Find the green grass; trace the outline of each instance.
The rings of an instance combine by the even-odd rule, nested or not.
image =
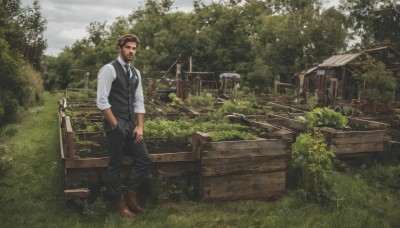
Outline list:
[[[326,205],[319,204],[307,201],[298,192],[288,191],[283,198],[276,201],[242,201],[211,203],[199,201],[165,202],[154,205],[149,205],[146,213],[133,219],[127,219],[108,212],[104,202],[100,200],[88,206],[84,212],[72,204],[66,204],[63,200],[61,174],[57,111],[57,100],[63,96],[45,93],[44,106],[26,111],[26,116],[20,123],[11,125],[2,131],[0,138],[0,143],[7,147],[13,158],[13,167],[6,176],[0,178],[0,227],[7,227],[400,227],[400,168],[399,164],[390,166],[374,165],[367,168],[353,168],[347,172],[335,172],[335,188],[338,193],[336,201]]]

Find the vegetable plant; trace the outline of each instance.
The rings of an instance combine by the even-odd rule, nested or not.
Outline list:
[[[300,116],[296,117],[298,119],[303,122],[307,123],[307,125],[308,129],[312,131],[315,127],[332,127],[338,129],[346,129],[350,127],[348,125],[348,121],[347,117],[328,108],[324,107],[325,108],[316,108],[311,111],[312,112],[307,112],[304,116]]]

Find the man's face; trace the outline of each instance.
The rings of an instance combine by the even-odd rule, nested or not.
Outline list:
[[[118,48],[121,58],[125,61],[123,62],[128,62],[132,61],[132,60],[135,55],[137,48],[137,43],[135,42],[126,42],[124,46]]]

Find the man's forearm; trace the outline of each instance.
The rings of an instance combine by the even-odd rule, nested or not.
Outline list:
[[[144,122],[144,113],[136,113],[137,119],[137,126],[138,126],[142,128],[143,128]]]

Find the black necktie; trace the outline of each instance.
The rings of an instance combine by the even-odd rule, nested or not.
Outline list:
[[[129,66],[127,63],[126,65],[124,65],[126,69],[126,77],[129,82],[130,77],[130,73]]]

